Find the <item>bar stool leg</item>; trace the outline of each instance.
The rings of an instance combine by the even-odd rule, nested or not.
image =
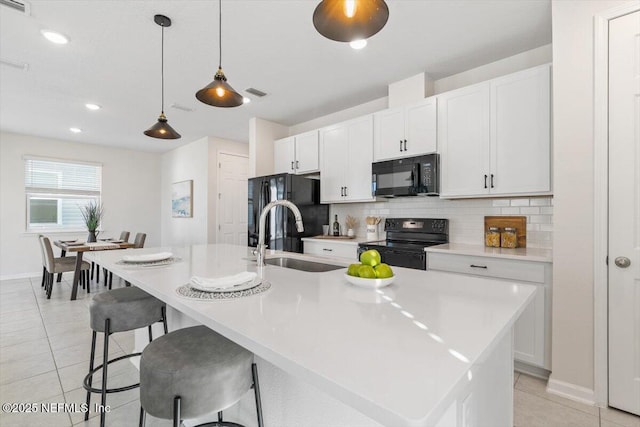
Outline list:
[[[263,427],[263,419],[261,403],[258,378],[257,365],[253,362],[252,367],[253,384],[256,404],[256,409],[257,415],[258,427]]]
[[[104,427],[106,414],[105,410],[106,404],[107,377],[108,359],[108,352],[110,329],[110,320],[108,317],[105,321],[104,339],[103,360],[103,366],[101,390],[101,397],[100,420],[100,427]]]
[[[91,271],[87,270],[85,272],[85,278],[87,289],[87,293],[90,293],[90,282],[91,284],[90,276],[90,272]]]
[[[144,427],[146,420],[146,413],[144,409],[144,408],[141,407],[140,410],[139,427]]]
[[[113,273],[111,272],[109,272],[109,290],[113,289],[112,288],[113,277]]]
[[[107,286],[108,283],[107,278],[107,269],[105,268],[103,268],[104,282],[104,286]]]
[[[173,426],[176,427],[180,427],[181,421],[181,400],[179,396],[174,397],[174,407],[173,416],[174,414],[173,422]]]
[[[90,360],[89,372],[93,371],[94,367],[95,349],[96,346],[97,332],[93,330],[92,336],[92,340]],[[89,417],[91,396],[91,392],[87,390],[87,395],[86,400],[87,410],[85,413],[84,420],[87,421]],[[91,388],[92,382],[92,375],[89,379],[88,384]]]
[[[165,335],[168,334],[167,316],[166,313],[166,306],[163,306],[161,309],[163,326]]]

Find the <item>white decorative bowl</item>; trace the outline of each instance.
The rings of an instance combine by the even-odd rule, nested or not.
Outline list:
[[[379,279],[354,277],[347,274],[344,274],[345,279],[350,283],[356,286],[373,289],[380,288],[387,286],[393,283],[395,279],[395,275],[389,278]]]

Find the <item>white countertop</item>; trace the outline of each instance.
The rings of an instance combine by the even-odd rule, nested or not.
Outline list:
[[[291,375],[310,383],[382,424],[392,426],[424,426],[432,424],[445,410],[443,406],[460,384],[470,380],[468,373],[512,327],[514,322],[534,296],[535,286],[467,276],[394,267],[396,282],[378,291],[350,286],[343,277],[344,269],[323,273],[310,273],[267,265],[261,273],[273,286],[262,294],[231,300],[197,301],[178,296],[175,289],[195,275],[209,277],[256,270],[255,262],[248,260],[249,249],[241,246],[225,245],[195,245],[187,248],[152,248],[91,253],[92,257],[102,266],[159,298],[171,306],[243,346]],[[124,254],[158,252],[167,250],[182,258],[180,262],[164,267],[133,267],[116,264]],[[287,253],[287,256],[309,259],[308,256]]]
[[[449,243],[425,248],[426,252],[446,253],[464,255],[489,257],[509,259],[538,262],[545,262],[552,263],[552,251],[548,249],[532,248],[514,248],[516,249],[487,247],[482,245],[476,245],[456,243]]]
[[[301,239],[303,241],[307,241],[323,243],[340,244],[350,245],[357,246],[359,243],[367,241],[365,238],[360,238],[356,237],[352,239],[342,239],[324,238],[306,237]]]

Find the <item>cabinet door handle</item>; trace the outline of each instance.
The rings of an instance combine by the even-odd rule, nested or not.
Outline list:
[[[324,248],[323,247],[323,251],[332,252],[333,250],[334,249]]]
[[[291,161],[291,170],[294,170],[294,163],[295,162]]]
[[[494,174],[491,174],[490,179],[490,187],[493,188],[494,188]]]
[[[345,186],[344,189],[344,196],[348,196],[347,189],[348,187]]]
[[[296,159],[295,164],[296,169],[299,169],[299,161],[297,160]]]
[[[407,151],[407,141],[405,138],[404,143],[404,151]]]
[[[485,189],[489,188],[487,186],[487,179],[488,177],[485,173],[484,178],[484,187]]]
[[[471,264],[470,267],[472,268],[476,268],[487,269],[487,266],[477,265]]]
[[[344,196],[344,187],[341,187],[341,196]]]
[[[402,147],[403,142],[404,141],[400,140],[400,145],[399,149],[400,147],[400,152],[404,151],[403,150],[403,145]]]

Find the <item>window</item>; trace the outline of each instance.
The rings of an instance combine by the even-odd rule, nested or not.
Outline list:
[[[91,201],[100,202],[102,166],[98,164],[83,163],[26,157],[25,162],[25,185],[27,224],[27,231],[75,231],[86,229],[80,209]]]

